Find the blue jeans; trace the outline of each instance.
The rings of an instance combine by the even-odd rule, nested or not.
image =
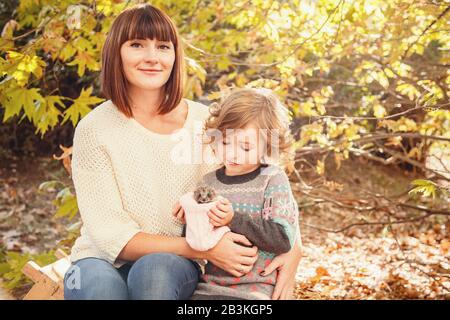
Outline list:
[[[154,253],[143,256],[133,263],[128,263],[119,268],[115,268],[112,264],[104,260],[96,258],[85,258],[74,262],[66,273],[64,279],[64,295],[66,300],[129,300],[185,300],[190,298],[197,286],[201,273],[201,269],[194,261],[169,253]]]

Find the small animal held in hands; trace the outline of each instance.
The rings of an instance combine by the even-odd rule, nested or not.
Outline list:
[[[216,192],[215,192],[214,188],[204,185],[202,185],[197,188],[194,192],[194,199],[195,199],[197,203],[207,203],[215,201],[217,198]]]

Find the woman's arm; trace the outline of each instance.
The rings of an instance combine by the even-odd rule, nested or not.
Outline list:
[[[119,259],[130,261],[136,261],[141,257],[148,254],[160,252],[165,252],[172,253],[191,259],[206,259],[206,252],[197,251],[190,248],[185,239],[181,237],[177,237],[154,235],[143,232],[139,232],[127,243],[118,256]]]
[[[116,260],[119,253],[125,245],[134,236],[141,231],[140,226],[123,207],[121,196],[111,160],[108,151],[104,145],[95,123],[84,119],[76,126],[74,137],[72,161],[72,177],[76,194],[78,207],[83,225],[84,232],[89,238],[96,250],[97,257],[105,260],[112,264]]]
[[[226,233],[215,247],[209,250],[204,252],[193,250],[187,243],[185,238],[155,235],[139,232],[124,246],[118,257],[123,260],[134,261],[147,254],[159,252],[169,252],[191,259],[206,259],[210,261],[215,265],[228,272],[234,276],[239,277],[245,274],[251,270],[258,257],[257,253],[258,249],[254,246],[249,248],[244,246],[252,246],[252,245],[244,236],[230,232]]]
[[[270,274],[275,270],[278,270],[276,283],[272,297],[273,300],[289,300],[294,299],[293,293],[295,284],[295,278],[297,270],[302,254],[302,245],[299,227],[297,225],[297,236],[295,244],[289,252],[278,256],[265,268],[264,273],[265,277]]]

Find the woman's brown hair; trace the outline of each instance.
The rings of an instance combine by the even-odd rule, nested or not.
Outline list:
[[[180,102],[183,96],[184,66],[184,56],[177,30],[175,25],[168,15],[159,9],[147,4],[133,7],[124,11],[117,16],[112,25],[108,34],[102,50],[102,59],[101,82],[102,93],[107,99],[111,99],[118,109],[128,117],[132,117],[131,100],[128,91],[128,82],[124,73],[120,52],[121,47],[124,42],[135,39],[156,39],[162,41],[170,41],[173,43],[175,52],[175,62],[170,76],[164,87],[164,99],[158,109],[159,114],[164,114],[168,113],[176,107]]]

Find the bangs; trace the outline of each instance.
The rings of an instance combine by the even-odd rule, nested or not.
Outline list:
[[[173,43],[175,53],[175,59],[171,73],[169,78],[163,87],[164,93],[163,100],[158,108],[158,114],[164,114],[168,113],[179,105],[183,97],[183,90],[185,73],[184,66],[184,55],[182,45],[175,24],[168,15],[159,9],[148,4],[144,4],[127,9],[119,14],[115,19],[109,31],[102,49],[102,61],[101,80],[102,92],[105,97],[113,102],[122,113],[129,117],[133,117],[133,111],[131,107],[131,98],[129,94],[129,83],[125,74],[121,56],[121,48],[124,43],[130,40],[144,40],[148,39]]]
[[[121,33],[121,37],[120,42],[121,44],[129,40],[138,39],[144,40],[147,39],[171,42],[176,46],[178,45],[177,40],[177,34],[175,28],[167,16],[162,15],[156,10],[149,6],[144,6],[131,9],[128,11],[129,16],[127,24],[123,26],[124,30]]]

